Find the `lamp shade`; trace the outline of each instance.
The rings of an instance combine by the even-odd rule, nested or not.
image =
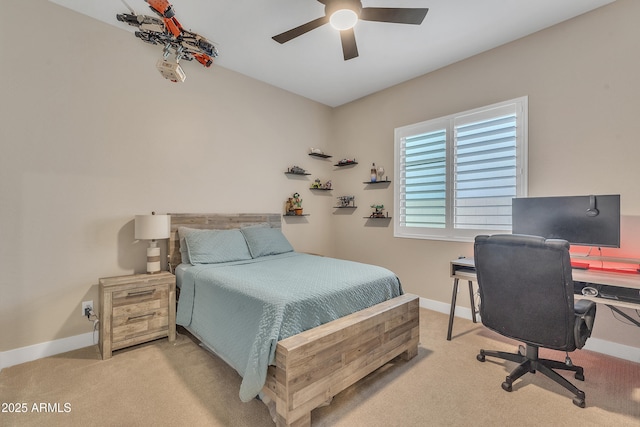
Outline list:
[[[135,239],[142,240],[147,240],[166,239],[170,237],[170,215],[152,215],[135,215]]]

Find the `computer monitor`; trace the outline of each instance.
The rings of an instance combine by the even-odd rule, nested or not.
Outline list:
[[[533,235],[567,240],[570,244],[577,245],[599,247],[620,247],[620,195],[589,195],[585,196],[543,197],[514,198],[512,202],[512,233]]]

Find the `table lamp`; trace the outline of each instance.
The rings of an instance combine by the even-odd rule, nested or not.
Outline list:
[[[160,249],[157,245],[156,239],[166,239],[170,237],[170,215],[157,215],[153,211],[151,215],[135,215],[135,239],[140,240],[151,240],[147,249],[147,273],[156,273],[160,272]]]

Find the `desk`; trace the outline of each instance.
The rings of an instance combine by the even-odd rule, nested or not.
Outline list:
[[[473,297],[473,282],[477,282],[477,277],[473,258],[462,258],[450,261],[450,276],[454,279],[453,284],[453,290],[447,336],[447,340],[451,340],[452,331],[458,288],[459,280],[466,280],[468,283],[470,300],[472,315],[472,321],[477,324],[475,301]],[[640,290],[640,274],[633,274],[573,269],[572,274],[574,282],[586,282],[592,284],[597,284],[622,288],[627,288]],[[640,310],[640,303],[629,302],[595,296],[586,296],[579,294],[575,294],[574,299],[584,299],[604,304],[640,328],[640,322],[624,313],[618,308],[627,308],[636,310]]]

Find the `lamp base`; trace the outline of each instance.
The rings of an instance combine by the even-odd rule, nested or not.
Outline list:
[[[160,273],[160,248],[156,246],[155,242],[152,242],[147,250],[147,273],[151,274]]]

